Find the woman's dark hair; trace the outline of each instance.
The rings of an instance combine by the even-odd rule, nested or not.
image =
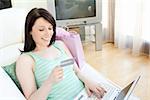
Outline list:
[[[51,25],[52,23],[53,29],[53,35],[50,41],[49,46],[55,42],[56,32],[56,24],[55,20],[51,14],[46,10],[42,8],[33,8],[28,14],[26,18],[25,25],[25,38],[24,47],[24,51],[20,51],[23,53],[23,52],[27,52],[31,51],[35,49],[36,45],[33,39],[31,34],[30,33],[32,30],[32,28],[36,20],[41,17],[48,21]]]

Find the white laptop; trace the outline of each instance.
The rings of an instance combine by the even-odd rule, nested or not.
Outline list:
[[[105,88],[107,92],[102,99],[103,100],[128,100],[132,92],[137,84],[138,80],[139,82],[140,76],[139,76],[124,88],[123,89],[119,89],[115,86],[114,86],[111,84],[106,84],[104,83],[100,85]],[[95,97],[97,96],[91,95],[93,96],[89,97],[88,96],[85,89],[83,89],[76,97],[74,100],[99,100],[99,99]]]

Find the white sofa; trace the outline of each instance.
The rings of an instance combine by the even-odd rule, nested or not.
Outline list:
[[[23,33],[24,27],[25,17],[27,13],[26,11],[22,9],[17,9],[11,8],[9,9],[1,10],[0,13],[0,66],[2,66],[10,64],[15,61],[20,54],[19,48],[20,49],[24,48],[23,47]],[[1,67],[0,68],[0,99],[15,100],[21,100],[25,99],[21,92],[19,90],[11,79]]]
[[[17,9],[9,8],[11,9],[1,10],[0,13],[0,66],[2,66],[10,64],[15,61],[20,54],[19,48],[20,49],[24,48],[23,47],[23,33],[24,27],[25,17],[27,13],[25,10],[21,9]],[[25,100],[25,98],[11,79],[1,67],[0,68],[0,100]],[[114,84],[99,73],[92,68],[86,61],[83,61],[83,66],[81,69],[86,76],[100,83],[105,83],[110,84],[110,83],[115,86]]]
[[[5,65],[10,64],[15,61],[20,54],[18,48],[23,48],[23,30],[25,17],[26,14],[24,10],[18,9],[6,9],[4,10],[0,10],[0,66],[4,66]],[[23,95],[19,90],[11,79],[1,67],[0,68],[0,99],[3,100],[25,100],[25,99]]]

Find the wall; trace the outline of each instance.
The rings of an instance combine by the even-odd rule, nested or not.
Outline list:
[[[15,8],[21,8],[29,10],[35,7],[41,8],[40,7],[47,9],[47,0],[12,0],[12,7]]]

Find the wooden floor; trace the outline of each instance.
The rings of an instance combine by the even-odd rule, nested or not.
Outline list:
[[[149,58],[145,56],[133,56],[129,50],[117,49],[119,48],[114,47],[114,45],[110,43],[106,44],[105,44],[101,47],[103,48],[102,51],[95,51],[95,47],[94,43],[84,43],[83,46],[86,59],[87,62],[91,65],[98,71],[111,80],[115,83],[122,87],[123,87],[126,85],[139,75],[141,75],[141,78],[134,91],[134,94],[138,96],[140,99],[141,100],[150,100],[150,58]]]

